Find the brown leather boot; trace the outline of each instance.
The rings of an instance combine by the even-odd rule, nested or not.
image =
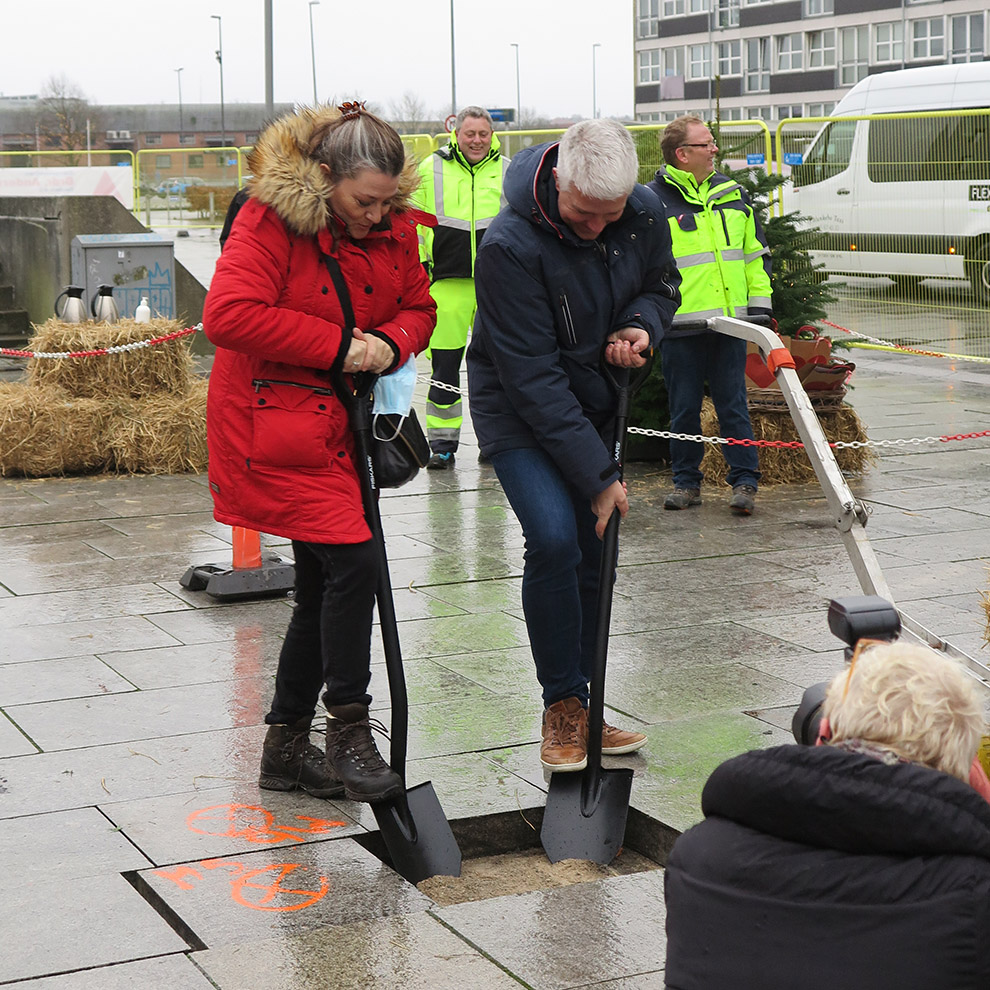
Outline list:
[[[312,718],[308,717],[291,724],[275,724],[269,726],[263,745],[259,786],[264,789],[286,791],[303,790],[315,797],[324,798],[334,797],[344,793],[344,786],[330,767],[323,752],[309,741]]]
[[[542,766],[551,771],[580,771],[587,766],[587,737],[588,731],[587,710],[576,697],[570,697],[555,703],[545,710],[543,717],[543,739],[540,755]]]
[[[381,757],[372,735],[372,729],[385,733],[385,728],[378,720],[369,718],[369,708],[363,704],[354,703],[346,705],[329,707],[330,717],[327,721],[327,758],[343,782],[346,795],[351,800],[372,803],[398,798],[404,791],[403,781]]]

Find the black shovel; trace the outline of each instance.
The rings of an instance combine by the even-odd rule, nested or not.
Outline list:
[[[377,376],[370,374],[359,374],[356,391],[348,389],[339,376],[335,376],[335,385],[348,411],[355,440],[355,452],[365,514],[379,558],[379,576],[376,594],[391,702],[390,765],[404,783],[408,725],[408,701],[386,552],[371,454],[372,433],[370,393]],[[395,870],[413,885],[433,875],[459,876],[461,871],[461,853],[431,782],[427,781],[407,790],[399,798],[371,805]]]
[[[602,769],[601,758],[605,680],[610,621],[617,555],[620,514],[616,508],[608,522],[602,543],[596,632],[588,714],[587,767],[581,772],[554,772],[551,777],[541,831],[541,843],[552,864],[565,859],[583,859],[605,866],[614,859],[623,844],[628,813],[633,774],[631,769]],[[648,360],[644,367],[631,371],[603,363],[604,373],[617,391],[617,407],[613,436],[614,455],[619,467],[621,480],[627,425],[632,395],[649,374],[653,360]]]

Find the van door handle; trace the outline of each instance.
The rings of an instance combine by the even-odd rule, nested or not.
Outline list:
[[[841,188],[836,191],[837,195],[851,195],[851,190],[849,189]]]

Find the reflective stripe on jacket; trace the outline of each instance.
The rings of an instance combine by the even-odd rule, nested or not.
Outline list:
[[[690,173],[668,165],[658,171],[649,186],[661,200],[670,228],[674,256],[681,275],[681,303],[674,320],[673,334],[678,323],[724,315],[744,317],[753,309],[771,310],[770,255],[761,225],[741,185],[716,171],[699,185]]]
[[[432,282],[447,278],[474,278],[475,256],[484,233],[505,202],[502,194],[503,174],[510,160],[501,155],[498,137],[494,133],[489,154],[473,167],[463,156],[452,134],[448,145],[431,155],[419,165],[421,184],[413,200],[425,210],[436,215],[438,223],[435,229],[423,226],[419,227],[420,259],[429,264]]]

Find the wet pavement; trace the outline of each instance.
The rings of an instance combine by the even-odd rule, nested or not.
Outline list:
[[[660,990],[664,955],[662,872],[639,873],[442,907],[373,856],[374,815],[363,805],[258,790],[258,762],[277,655],[291,607],[285,599],[222,604],[177,583],[188,565],[230,561],[230,529],[213,521],[205,476],[0,479],[0,848],[3,852],[0,983],[35,990],[131,989],[460,988],[464,986]],[[788,742],[790,718],[804,687],[839,670],[842,649],[826,627],[828,599],[860,590],[815,486],[764,488],[752,518],[731,516],[724,491],[706,491],[703,506],[682,513],[661,510],[670,474],[648,463],[627,470],[632,508],[622,528],[607,685],[607,720],[646,731],[651,741],[641,753],[605,763],[633,768],[632,808],[637,817],[679,832],[699,819],[701,785],[718,762],[742,750]],[[538,760],[540,702],[519,605],[522,539],[490,466],[478,463],[475,440],[468,430],[453,471],[427,472],[381,500],[411,704],[408,783],[430,780],[454,824],[489,816],[528,828],[545,802],[548,783]],[[896,600],[913,617],[985,662],[981,594],[990,584],[990,446],[985,438],[888,448],[852,489],[873,508],[868,531]],[[981,431],[990,422],[990,368],[860,351],[851,399],[875,441]],[[390,709],[381,646],[375,635],[374,713],[388,724]]]

